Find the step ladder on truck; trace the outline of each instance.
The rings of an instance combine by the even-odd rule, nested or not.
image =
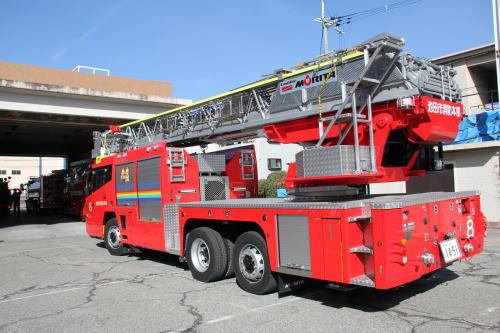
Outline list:
[[[387,34],[380,34],[354,48],[317,58],[289,69],[281,69],[259,81],[198,102],[95,134],[92,171],[94,181],[84,206],[87,234],[103,239],[111,254],[119,255],[136,248],[147,248],[174,254],[186,261],[194,278],[208,283],[235,275],[240,287],[254,294],[265,294],[278,289],[284,292],[310,279],[340,286],[362,286],[385,290],[404,285],[445,267],[458,260],[471,258],[481,252],[486,228],[477,192],[439,192],[405,195],[371,195],[366,192],[367,184],[400,181],[437,171],[442,165],[433,147],[454,138],[463,113],[459,89],[453,79],[454,70],[405,53],[403,39]],[[299,143],[305,148],[290,166],[285,184],[290,196],[286,198],[258,198],[255,152],[247,149],[226,154],[220,153],[189,155],[184,148],[188,146],[239,141],[261,136],[278,143]]]

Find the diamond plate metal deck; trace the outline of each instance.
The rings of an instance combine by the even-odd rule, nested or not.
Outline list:
[[[226,171],[226,163],[224,154],[199,154],[194,156],[198,163],[199,171],[203,173],[218,173]]]
[[[392,195],[370,196],[355,200],[342,200],[318,202],[290,201],[280,198],[257,198],[247,199],[219,200],[204,202],[197,202],[183,203],[179,204],[180,207],[207,208],[257,208],[262,209],[269,208],[298,209],[346,209],[362,207],[369,207],[372,209],[391,209],[446,200],[455,199],[477,195],[479,195],[479,191],[464,191],[460,192],[433,192],[420,194],[402,195]]]
[[[356,170],[354,146],[350,145],[341,145],[332,147],[308,148],[296,154],[297,177],[311,177],[334,176],[349,174],[354,174]],[[360,146],[360,154],[361,170],[367,172],[371,170],[370,155],[369,147],[365,146]]]

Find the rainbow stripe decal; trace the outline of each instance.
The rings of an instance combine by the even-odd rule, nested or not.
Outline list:
[[[136,200],[137,198],[137,193],[134,191],[130,191],[132,192],[117,192],[117,200]]]
[[[161,198],[161,191],[159,190],[143,190],[145,191],[134,192],[136,191],[128,192],[117,192],[117,200],[138,200],[136,199],[143,200],[160,200]]]
[[[140,191],[138,192],[138,196],[139,200],[160,200],[161,198],[161,191],[157,190],[146,190],[144,191]]]

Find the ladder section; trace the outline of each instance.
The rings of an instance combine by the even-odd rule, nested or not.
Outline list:
[[[319,122],[319,133],[320,137],[314,148],[321,149],[331,131],[335,125],[338,125],[339,133],[337,138],[336,145],[340,147],[349,133],[353,133],[354,167],[353,173],[358,174],[364,172],[376,173],[376,166],[373,127],[372,114],[372,101],[400,58],[400,54],[402,51],[402,41],[398,39],[388,37],[380,41],[371,43],[364,48],[364,67],[359,77],[355,80],[342,82],[342,103],[338,109],[335,107],[328,111],[332,115],[325,117],[320,117]],[[363,123],[366,124],[368,131],[368,149],[370,160],[369,166],[362,165],[360,156],[361,156],[360,134],[358,125]],[[346,111],[350,108],[350,112]],[[325,124],[328,124],[325,129]]]
[[[242,179],[245,180],[254,180],[255,164],[254,155],[253,150],[242,150],[241,153],[241,165]]]
[[[185,168],[187,161],[185,155],[184,148],[177,148],[171,147],[168,148],[169,152],[167,162],[169,166],[170,182],[182,182],[186,181],[186,177]]]

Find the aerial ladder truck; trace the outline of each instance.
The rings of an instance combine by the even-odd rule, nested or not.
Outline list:
[[[379,289],[388,289],[404,285],[446,267],[456,261],[469,259],[482,251],[486,225],[481,210],[479,192],[438,192],[403,195],[369,195],[368,184],[407,180],[442,168],[439,146],[441,142],[453,140],[463,113],[459,89],[453,79],[454,70],[404,52],[404,39],[383,33],[351,49],[321,56],[289,69],[280,69],[261,80],[204,100],[94,134],[94,143],[91,184],[84,208],[87,234],[103,239],[110,254],[119,255],[135,249],[146,248],[174,254],[187,263],[194,278],[207,283],[235,275],[241,288],[254,294],[265,294],[278,289],[282,293],[311,280],[322,281],[329,285],[342,287],[361,286]],[[229,156],[217,153],[189,155],[184,147],[246,140],[262,136],[280,144],[297,143],[304,147],[290,166],[284,184],[289,193],[287,198],[257,198],[255,153],[251,150],[236,151]]]

